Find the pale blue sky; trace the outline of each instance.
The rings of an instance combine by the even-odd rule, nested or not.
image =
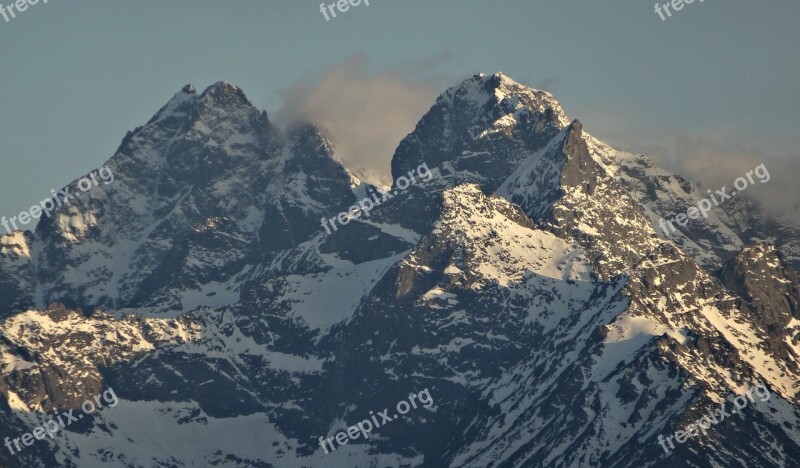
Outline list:
[[[800,1],[698,0],[662,23],[654,11],[654,1],[492,0],[371,0],[371,5],[356,7],[327,23],[319,10],[319,0],[172,0],[166,1],[54,0],[32,6],[9,22],[0,22],[0,215],[11,216],[47,197],[50,191],[101,165],[116,149],[125,132],[142,124],[187,82],[201,89],[220,79],[240,85],[254,104],[274,115],[281,103],[281,93],[296,83],[319,75],[360,53],[371,71],[392,69],[405,80],[433,82],[443,89],[478,71],[489,73],[501,70],[519,82],[553,91],[571,117],[581,119],[589,132],[638,151],[659,151],[679,137],[701,138],[724,148],[742,146],[772,156],[797,158],[800,60]]]

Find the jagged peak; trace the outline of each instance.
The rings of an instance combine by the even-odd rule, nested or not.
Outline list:
[[[314,147],[317,151],[310,151],[306,153],[308,155],[315,154],[324,158],[330,158],[341,170],[345,172],[350,179],[350,184],[351,188],[356,188],[361,184],[361,180],[353,172],[349,170],[344,162],[338,158],[331,142],[324,129],[316,123],[309,121],[298,121],[286,129],[286,136],[289,141],[292,148],[295,149],[300,146],[307,146]],[[300,153],[293,151],[295,160]]]
[[[576,133],[578,137],[581,137],[583,132],[583,128],[582,124],[578,119],[574,119],[569,125],[567,129],[568,134],[569,133]]]
[[[495,195],[486,195],[477,183],[464,183],[445,189],[442,194],[442,218],[451,221],[458,219],[469,225],[474,220],[476,215],[492,217],[491,211],[497,211],[521,224],[529,224],[529,221],[519,209],[502,197]]]
[[[324,129],[315,123],[308,121],[299,121],[287,128],[285,132],[286,137],[292,147],[299,145],[310,145],[321,148],[324,153],[335,159],[335,152],[333,146]]]
[[[466,183],[446,188],[443,193],[443,199],[446,206],[451,205],[449,206],[458,205],[458,200],[464,197],[473,198],[477,200],[485,198],[485,196],[478,185],[474,183]]]
[[[441,245],[443,241],[451,248],[455,248],[459,253],[449,263],[460,269],[466,264],[472,264],[464,270],[476,280],[473,284],[477,286],[485,284],[485,280],[502,284],[522,281],[530,273],[558,280],[570,279],[588,281],[591,270],[591,266],[575,246],[551,233],[540,229],[516,206],[500,196],[487,194],[476,183],[464,183],[444,190],[441,214],[433,230],[430,240]],[[498,268],[482,268],[488,263],[502,266]]]
[[[225,80],[221,80],[214,83],[208,87],[204,91],[204,93],[208,92],[211,90],[220,90],[224,91],[233,92],[240,91],[239,87]]]
[[[770,242],[763,241],[753,244],[743,246],[736,255],[727,261],[725,266],[738,264],[740,265],[751,266],[757,263],[766,261],[774,267],[778,267],[781,263],[782,257],[777,248]]]
[[[326,133],[322,127],[315,123],[310,121],[298,121],[293,123],[288,127],[286,129],[286,133],[289,139],[305,138],[312,137],[321,140],[327,141]]]
[[[241,88],[226,81],[219,81],[207,87],[198,97],[195,86],[190,83],[183,86],[167,103],[160,113],[164,113],[163,110],[176,109],[179,105],[199,99],[210,100],[223,100],[227,98],[236,98],[250,104]]]
[[[135,138],[148,129],[157,128],[165,124],[172,131],[184,131],[188,128],[192,128],[193,120],[207,120],[202,128],[206,128],[204,134],[209,135],[215,133],[219,134],[217,124],[229,133],[237,132],[236,126],[228,124],[233,119],[246,119],[257,127],[256,131],[267,133],[271,132],[269,119],[266,113],[257,109],[249,102],[241,88],[224,81],[219,81],[206,88],[200,95],[193,84],[189,83],[183,86],[144,124],[127,133],[120,144],[115,154],[121,153]]]
[[[150,125],[176,113],[182,113],[183,109],[186,104],[193,104],[197,99],[196,91],[192,84],[187,84],[181,88],[181,90],[175,93],[168,101],[146,124]],[[126,140],[130,138],[133,135],[130,133],[126,136]],[[142,127],[136,129],[133,133],[137,133]],[[123,139],[123,146],[125,142]]]
[[[765,241],[761,241],[751,245],[747,245],[743,247],[737,255],[737,256],[748,255],[757,255],[776,254],[778,251],[774,244]]]
[[[5,255],[13,254],[17,256],[26,257],[30,257],[30,251],[33,240],[33,234],[27,230],[15,230],[0,236],[0,254]]]
[[[253,107],[241,88],[226,81],[219,81],[206,88],[199,97],[203,102],[216,105],[231,105],[238,106]]]
[[[498,106],[502,103],[508,103],[512,112],[522,106],[527,107],[536,112],[546,112],[549,108],[553,112],[555,119],[560,125],[565,126],[570,122],[560,103],[551,93],[526,86],[514,80],[502,72],[498,72],[490,75],[479,73],[446,90],[437,100],[453,103],[458,100],[474,103],[476,109],[491,108]]]
[[[728,287],[735,287],[742,279],[756,275],[780,278],[788,278],[794,283],[798,283],[796,273],[780,251],[770,242],[762,241],[751,245],[744,246],[731,258],[723,264],[716,274]]]

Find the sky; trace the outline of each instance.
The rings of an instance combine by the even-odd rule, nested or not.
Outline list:
[[[650,155],[664,165],[716,188],[764,161],[775,177],[753,194],[783,210],[797,209],[800,150],[796,113],[800,106],[800,53],[800,3],[792,0],[696,0],[662,22],[651,1],[535,0],[372,0],[326,21],[316,0],[140,0],[42,0],[10,20],[0,20],[0,216],[13,216],[102,164],[112,156],[126,132],[146,122],[169,98],[189,82],[200,90],[221,79],[241,86],[252,103],[282,124],[301,117],[317,118],[330,131],[340,157],[375,179],[388,176],[388,162],[395,147],[433,103],[437,94],[475,73],[501,71],[521,83],[554,93],[570,117],[580,119],[586,131],[618,148]]]

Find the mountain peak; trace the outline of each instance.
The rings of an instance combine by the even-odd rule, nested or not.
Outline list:
[[[524,108],[534,112],[552,112],[557,122],[562,126],[568,125],[570,121],[558,100],[551,93],[526,86],[517,82],[502,72],[497,72],[490,75],[478,73],[445,91],[439,98],[451,101],[465,101],[471,103],[478,109],[486,109],[487,111],[500,107],[503,114],[516,113]]]
[[[392,174],[394,178],[424,162],[432,167],[447,163],[457,172],[462,173],[457,178],[461,180],[480,181],[482,188],[494,188],[516,169],[516,164],[544,146],[556,135],[571,123],[557,99],[549,93],[531,88],[516,82],[501,72],[490,75],[479,73],[444,91],[417,125],[414,131],[401,142],[392,161]],[[477,179],[469,174],[478,174]]]
[[[205,94],[212,91],[216,91],[228,93],[234,93],[241,92],[241,88],[237,86],[226,81],[222,80],[223,81],[218,81],[211,85],[205,90],[203,94]]]
[[[583,130],[582,123],[577,119],[575,119],[570,123],[569,128],[569,132],[575,132],[578,136],[582,136],[582,132]]]
[[[185,115],[188,109],[183,106],[196,102],[197,96],[195,88],[192,84],[187,84],[181,88],[181,90],[174,94],[169,100],[148,122],[149,125],[160,121],[166,118],[178,115]],[[132,135],[130,133],[126,140]],[[139,129],[138,129],[132,133],[136,133]]]
[[[226,103],[231,104],[240,104],[252,107],[252,105],[247,98],[241,88],[226,81],[218,81],[204,90],[200,97],[205,101],[211,101],[222,104]]]
[[[481,73],[475,76],[494,87],[511,86],[520,86],[525,87],[507,75],[499,71],[493,74],[488,75]]]
[[[794,272],[788,264],[780,251],[773,244],[763,241],[750,245],[746,245],[742,247],[738,253],[727,261],[719,270],[720,277],[725,278],[730,277],[731,272],[746,273],[750,275],[759,274],[763,276],[775,277],[773,276],[784,277],[787,273],[790,275]]]

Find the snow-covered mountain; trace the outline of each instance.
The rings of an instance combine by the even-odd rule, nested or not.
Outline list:
[[[234,86],[220,81],[199,94],[186,85],[147,124],[129,133],[106,165],[116,177],[41,220],[34,232],[14,232],[0,238],[0,354],[4,363],[0,392],[0,429],[12,439],[42,423],[46,413],[73,408],[111,386],[120,401],[17,453],[1,452],[1,466],[300,466],[800,466],[800,284],[795,270],[800,260],[800,229],[767,216],[743,196],[667,239],[658,229],[657,220],[683,210],[705,196],[696,185],[657,167],[644,156],[619,152],[586,133],[581,122],[569,119],[555,98],[499,74],[474,76],[445,91],[398,147],[391,164],[394,179],[425,163],[434,175],[402,191],[396,186],[369,218],[355,219],[330,234],[320,225],[374,191],[341,164],[331,144],[312,123],[281,131]],[[435,402],[327,454],[319,442],[426,387]],[[771,395],[666,452],[659,441],[760,384]]]

